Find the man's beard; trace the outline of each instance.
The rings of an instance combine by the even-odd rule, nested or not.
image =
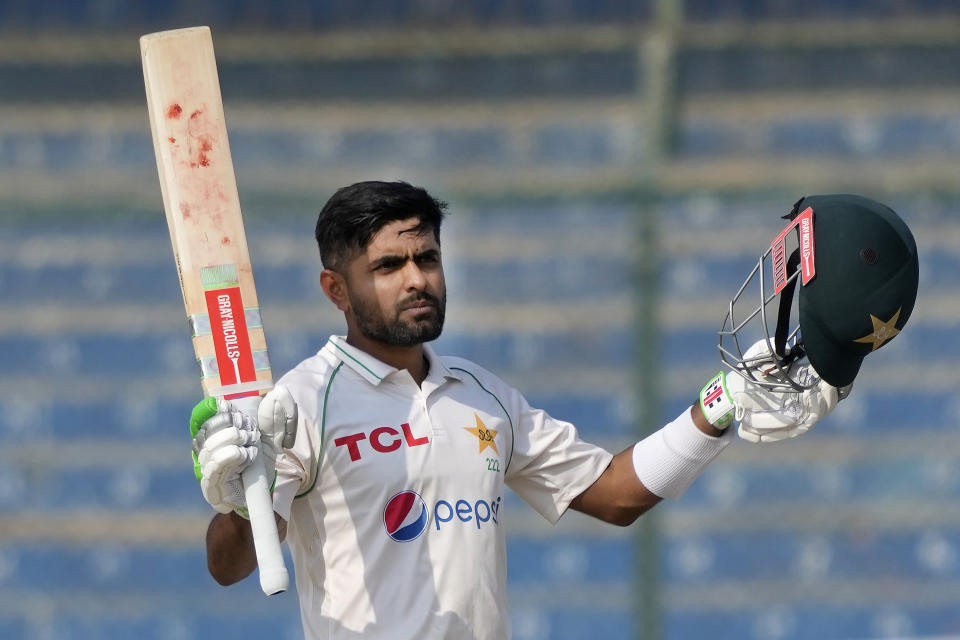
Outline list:
[[[395,320],[389,324],[382,318],[375,304],[368,304],[364,301],[350,299],[358,329],[364,337],[387,345],[405,347],[413,346],[436,339],[441,335],[445,317],[446,296],[439,298],[424,292],[401,301],[397,306]],[[427,318],[406,323],[400,320],[399,315],[404,307],[412,304],[418,301],[425,301],[431,303],[435,312]]]

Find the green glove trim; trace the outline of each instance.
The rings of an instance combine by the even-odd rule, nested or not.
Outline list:
[[[191,438],[195,437],[204,423],[217,413],[217,403],[216,398],[212,397],[205,398],[195,405],[192,411],[189,424]],[[196,452],[192,452],[192,456],[195,475],[198,481],[202,479],[202,474],[198,459]]]
[[[194,406],[190,419],[190,432],[191,438],[196,436],[203,423],[212,417],[217,413],[217,400],[213,397],[209,397],[202,400]]]
[[[723,430],[730,426],[735,416],[735,406],[730,395],[726,382],[726,376],[724,371],[720,371],[704,386],[699,395],[699,406],[706,420],[718,429]]]
[[[216,414],[218,410],[217,400],[213,397],[205,398],[195,405],[192,411],[189,425],[191,438],[195,437],[204,423]],[[195,475],[198,481],[202,479],[202,474],[197,455],[195,451],[191,452],[194,465],[194,469]],[[246,507],[241,506],[234,509],[237,514],[245,519],[249,520],[249,513]],[[272,495],[274,489],[277,477],[277,472],[275,471],[269,490]]]

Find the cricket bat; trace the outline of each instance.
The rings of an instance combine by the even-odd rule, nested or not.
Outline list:
[[[256,416],[259,395],[273,385],[233,168],[210,29],[204,26],[151,33],[140,38],[147,103],[166,217],[205,397],[224,397],[242,411]],[[259,455],[242,475],[255,545],[262,590],[269,595],[287,590],[289,581],[281,550],[264,466]]]

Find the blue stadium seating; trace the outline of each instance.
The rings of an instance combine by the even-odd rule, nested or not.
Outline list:
[[[231,145],[236,166],[240,169],[280,171],[288,167],[333,167],[402,164],[413,162],[423,169],[448,169],[492,165],[506,167],[568,168],[628,167],[633,160],[633,146],[623,142],[623,133],[616,123],[599,117],[593,122],[542,122],[519,130],[502,124],[412,125],[405,127],[350,127],[334,130],[299,130],[286,127],[231,130]],[[815,118],[800,114],[771,121],[744,118],[733,121],[698,119],[679,123],[676,152],[682,158],[719,158],[731,155],[789,154],[794,157],[812,157],[824,154],[854,158],[901,157],[905,154],[954,153],[960,148],[960,119],[937,114],[919,112],[863,115],[836,114]],[[145,129],[94,132],[84,131],[11,131],[0,135],[0,169],[29,168],[32,163],[56,173],[82,168],[89,170],[116,167],[150,170],[154,162],[149,132]],[[520,147],[513,140],[521,130],[527,140]]]
[[[146,640],[164,640],[171,637],[197,639],[208,637],[246,637],[250,634],[289,639],[302,637],[297,611],[290,611],[280,615],[262,615],[235,614],[183,616],[157,615],[129,617],[107,616],[100,613],[92,615],[59,615],[50,622],[40,622],[24,627],[24,635],[18,638],[40,638],[52,633],[54,637],[72,640],[99,640],[105,638],[134,638]]]
[[[947,606],[903,606],[894,601],[879,601],[871,606],[853,606],[843,603],[819,603],[815,606],[797,606],[790,603],[772,606],[766,603],[744,610],[711,609],[706,611],[672,612],[665,617],[665,637],[674,638],[698,637],[709,629],[710,638],[718,640],[742,640],[747,637],[761,640],[813,640],[886,637],[949,637],[941,634],[955,634],[960,625],[960,619],[955,608]]]
[[[766,246],[757,246],[755,255],[717,256],[686,256],[681,260],[668,261],[664,266],[664,280],[668,283],[667,294],[677,299],[692,298],[698,295],[727,296],[732,298],[756,264]],[[960,258],[953,251],[935,249],[923,251],[921,257],[920,286],[924,289],[947,289],[953,284],[952,280],[960,265]],[[779,224],[772,220],[764,227],[770,229],[770,242],[779,232]],[[759,300],[759,285],[755,279],[747,293]],[[771,266],[769,260],[764,263],[765,273],[769,282]]]
[[[718,488],[708,481],[697,482],[683,495],[683,508],[714,505],[730,505],[771,504],[793,501],[812,500],[825,504],[848,503],[881,504],[885,501],[909,501],[918,491],[931,499],[956,500],[960,491],[960,481],[941,471],[958,462],[955,455],[931,455],[927,456],[884,459],[867,458],[842,462],[827,461],[813,464],[809,462],[788,463],[780,461],[779,467],[743,465],[724,468],[724,476],[733,483],[734,489],[728,489],[726,485]],[[821,436],[822,440],[829,446],[829,440]]]
[[[426,103],[446,100],[560,97],[577,91],[582,97],[626,96],[638,88],[635,61],[632,50],[592,51],[594,52],[502,55],[492,64],[487,55],[419,57],[415,59],[378,57],[316,60],[272,61],[268,58],[255,62],[225,59],[217,65],[225,103],[295,100],[349,100],[368,101],[401,99]],[[143,99],[142,69],[136,57],[132,55],[127,61],[91,62],[78,66],[42,62],[0,63],[0,101],[11,103],[54,103],[66,93],[79,102],[109,101],[115,104],[140,104]]]
[[[835,579],[840,580],[914,580],[933,579],[948,582],[960,575],[956,554],[960,549],[960,530],[895,532],[854,529],[838,532],[797,533],[788,531],[723,533],[715,532],[694,538],[678,535],[665,541],[663,557],[664,577],[675,587],[699,585],[711,580],[738,581]]]
[[[0,405],[4,410],[0,418],[0,438],[13,442],[28,443],[54,438],[73,443],[94,442],[103,437],[118,442],[143,442],[146,437],[150,442],[183,444],[184,433],[180,429],[193,406],[200,397],[199,383],[186,397],[140,398],[123,397],[120,401],[108,393],[97,399],[30,401],[29,414],[15,410],[16,398],[0,398]],[[593,437],[628,436],[635,429],[617,390],[605,394],[581,392],[559,393],[538,392],[525,394],[531,405],[542,408],[558,419],[571,422]]]
[[[24,620],[20,619],[6,619],[0,618],[0,637],[7,638],[24,638],[28,637],[26,624]]]
[[[862,17],[882,18],[893,17],[934,17],[955,15],[957,6],[948,0],[922,0],[914,2],[900,2],[896,0],[816,0],[799,5],[781,0],[727,0],[720,2],[705,0],[686,0],[684,7],[686,15],[693,21],[704,22],[719,20],[790,19],[840,19]]]
[[[5,410],[6,417],[0,420],[0,436],[9,441],[25,442],[55,438],[73,442],[95,442],[101,438],[141,440],[146,436],[152,439],[178,439],[183,435],[175,429],[184,423],[184,416],[188,416],[192,407],[200,398],[201,390],[198,382],[194,394],[186,398],[154,397],[149,398],[133,397],[121,394],[119,398],[110,392],[97,399],[68,400],[52,397],[45,400],[29,399],[27,406],[18,411],[20,398],[7,396],[0,401]],[[119,385],[118,379],[111,379],[112,384]]]
[[[815,48],[771,49],[762,45],[743,45],[720,50],[714,48],[688,49],[679,55],[679,89],[686,95],[707,96],[724,92],[877,89],[897,87],[923,88],[930,89],[956,86],[958,80],[949,70],[957,65],[960,49],[953,47],[931,47],[912,45],[880,45],[863,49],[823,46]]]
[[[709,481],[695,483],[684,496],[683,506],[690,509],[724,505],[772,504],[792,501],[815,500],[825,504],[847,503],[881,504],[885,501],[908,501],[919,492],[928,500],[956,501],[960,496],[960,476],[950,471],[960,465],[957,455],[943,451],[878,459],[865,456],[838,462],[826,458],[819,463],[779,461],[778,466],[756,464],[724,465],[722,473],[726,482],[719,488]],[[154,446],[169,450],[171,446],[183,446],[183,458],[158,466],[117,462],[109,466],[52,467],[41,470],[36,464],[8,464],[2,474],[8,489],[0,493],[0,503],[6,511],[151,508],[184,510],[205,508],[190,472],[185,430],[178,432],[177,422],[151,433],[150,440],[129,438],[128,442],[147,447]],[[578,425],[586,438],[595,441],[613,437],[629,442],[630,433],[593,421],[582,421]],[[825,448],[830,446],[830,435],[809,436],[819,438]],[[96,442],[96,433],[86,434],[80,442]],[[556,417],[570,418],[555,410]]]
[[[534,133],[534,150],[531,159],[540,166],[584,167],[593,168],[597,166],[610,164],[627,166],[632,160],[629,147],[625,151],[617,140],[618,133],[608,123],[598,122],[585,125],[561,124],[545,125]]]
[[[662,201],[663,214],[661,218],[664,232],[683,233],[704,233],[716,229],[719,222],[723,222],[723,229],[770,229],[773,238],[782,227],[781,217],[790,211],[794,202],[802,196],[823,192],[814,185],[808,190],[786,190],[782,188],[748,193],[726,193],[722,191],[696,190]],[[914,195],[892,192],[873,196],[882,199],[902,216],[916,231],[920,226],[935,233],[937,229],[951,229],[956,222],[956,203],[952,195],[929,192]],[[755,260],[761,252],[752,250],[746,253]]]
[[[425,3],[414,0],[379,0],[357,3],[346,0],[315,0],[290,4],[257,0],[244,0],[228,3],[183,3],[154,0],[130,4],[123,3],[106,5],[90,0],[44,0],[28,3],[8,1],[0,4],[0,18],[4,23],[22,29],[44,26],[76,31],[117,28],[172,28],[186,24],[212,24],[233,29],[329,30],[336,28],[433,27],[503,25],[534,25],[638,22],[647,18],[650,9],[646,4],[613,0],[513,3],[502,0],[483,0],[467,3]]]
[[[5,557],[12,560],[15,570],[8,580],[13,580],[24,590],[37,590],[48,594],[67,593],[95,584],[103,590],[140,592],[145,590],[143,576],[150,575],[150,584],[175,589],[183,596],[192,591],[196,594],[211,591],[215,584],[206,571],[205,552],[200,548],[177,550],[125,548],[115,545],[106,545],[94,548],[54,548],[36,545],[14,547],[4,546],[3,551]],[[239,592],[254,593],[257,585],[244,582]]]
[[[553,640],[579,640],[592,637],[615,638],[636,638],[636,622],[632,611],[628,609],[601,610],[571,603],[571,605],[528,609],[521,611],[511,611],[515,640],[535,640],[548,637]]]
[[[32,510],[72,510],[95,509],[117,510],[149,508],[182,512],[191,510],[205,513],[208,509],[197,489],[196,479],[190,473],[189,450],[185,450],[182,464],[170,468],[154,469],[147,466],[124,466],[120,462],[114,468],[58,471],[39,481],[31,481],[26,507]]]
[[[173,637],[194,640],[215,637],[249,638],[251,634],[288,640],[302,636],[298,609],[289,605],[293,596],[279,596],[285,598],[284,606],[276,605],[265,611],[260,608],[246,608],[234,602],[235,611],[223,610],[212,612],[198,611],[186,602],[154,602],[149,612],[141,613],[139,609],[132,612],[119,611],[119,606],[112,609],[81,612],[73,610],[62,611],[48,617],[23,615],[20,619],[0,620],[0,625],[8,624],[12,628],[20,630],[20,634],[3,637],[30,640],[35,638],[52,637],[74,640],[101,640],[105,638],[155,640],[168,640]],[[118,601],[117,595],[107,592],[101,596]]]
[[[517,259],[500,263],[455,261],[449,269],[451,278],[456,278],[459,286],[468,287],[471,292],[471,301],[501,303],[512,301],[578,301],[609,297],[621,293],[630,286],[630,265],[624,258],[591,256],[578,260],[574,269],[569,257],[563,255],[550,258]],[[176,302],[180,296],[172,258],[161,263],[125,265],[121,268],[108,268],[102,265],[50,265],[39,268],[0,264],[0,293],[23,300],[39,300],[55,297],[63,301],[112,301],[130,304],[163,301]],[[315,256],[309,254],[302,265],[257,265],[256,275],[258,290],[262,290],[261,298],[272,302],[321,300],[317,277],[319,265],[312,262]],[[511,282],[511,287],[504,287],[503,282]]]
[[[651,9],[647,3],[610,0],[511,3],[503,0],[481,0],[468,3],[425,3],[414,0],[380,0],[358,4],[347,0],[315,0],[293,4],[250,0],[227,3],[175,3],[152,0],[148,2],[104,4],[93,1],[45,0],[41,2],[0,2],[0,18],[4,23],[20,29],[46,26],[75,31],[127,28],[171,28],[188,24],[212,24],[231,29],[251,29],[329,30],[336,28],[433,27],[505,25],[529,25],[636,24],[650,19]],[[925,0],[914,2],[855,0],[820,0],[799,6],[778,0],[728,0],[724,2],[689,0],[685,6],[685,13],[692,21],[882,17],[947,17],[956,15],[956,5],[948,0]]]
[[[107,611],[98,606],[86,615],[67,607],[50,622],[69,638],[117,637],[162,638],[161,631],[173,623],[190,638],[211,637],[246,637],[260,629],[274,638],[278,629],[289,629],[290,638],[300,630],[294,592],[264,601],[253,579],[226,590],[217,587],[206,573],[203,551],[197,549],[185,550],[141,549],[110,546],[61,549],[30,545],[0,547],[6,564],[16,567],[3,578],[29,593],[43,594],[42,598],[65,598],[93,585],[104,603],[114,598],[135,602],[162,588],[172,593],[146,606],[153,614],[125,614],[119,610]],[[581,581],[609,583],[611,569],[619,584],[629,577],[630,564],[623,561],[630,556],[629,543],[597,544],[589,540],[566,540],[547,547],[516,539],[509,550],[518,573],[520,586],[513,588],[519,597],[525,584],[539,581],[537,576],[549,575],[560,583],[577,584]],[[513,611],[518,637],[531,637],[531,618],[535,618],[539,628],[549,627],[551,638],[581,638],[587,624],[612,632],[610,637],[618,637],[632,626],[630,609],[596,612],[573,601],[560,607],[555,596],[550,603],[540,605],[520,596],[525,605]],[[9,614],[0,617],[0,629],[22,629],[37,622],[32,617],[22,621]],[[163,617],[155,610],[158,603],[163,605]],[[275,625],[268,634],[268,624]]]
[[[722,157],[728,155],[786,154],[795,157],[811,157],[827,154],[835,157],[870,158],[928,153],[954,153],[960,145],[960,137],[957,133],[958,119],[937,114],[917,113],[834,114],[818,117],[804,115],[798,110],[798,115],[784,114],[781,119],[769,122],[745,117],[732,122],[708,118],[692,120],[681,124],[677,142],[677,153],[683,157],[696,158]]]
[[[53,636],[67,640],[101,640],[105,638],[152,640],[184,639],[265,637],[292,640],[302,637],[298,611],[288,606],[275,606],[265,611],[261,608],[243,609],[234,602],[235,611],[225,610],[213,613],[195,611],[195,607],[184,606],[144,615],[125,615],[121,612],[100,611],[90,614],[64,613],[47,620],[0,619],[0,631],[13,630],[5,638],[20,638],[29,639]],[[557,640],[580,640],[594,632],[606,638],[633,638],[634,621],[630,610],[601,611],[581,606],[546,606],[528,608],[512,613],[516,640],[535,640],[546,638]],[[285,605],[292,601],[293,595],[284,595]]]
[[[513,586],[519,588],[532,583],[539,583],[547,579],[558,586],[567,583],[585,584],[596,583],[629,585],[634,573],[634,542],[628,537],[601,539],[586,537],[577,538],[568,536],[534,539],[524,539],[514,535],[508,542],[509,572]]]
[[[175,332],[151,333],[147,335],[113,336],[98,334],[78,334],[52,340],[47,336],[22,336],[16,334],[0,338],[0,349],[17,364],[21,373],[27,375],[45,374],[58,376],[99,375],[132,378],[143,378],[174,373],[192,374],[197,372],[191,344]],[[488,367],[500,369],[542,369],[550,367],[578,368],[592,361],[602,362],[611,367],[629,370],[631,353],[631,331],[627,327],[594,333],[513,333],[499,332],[478,336],[452,332],[437,345],[441,353],[459,354],[474,358]],[[303,342],[315,345],[295,360],[275,363],[278,373],[288,369],[324,345],[330,332],[319,330],[304,334]]]
[[[317,168],[415,163],[425,169],[446,169],[486,165],[570,168],[629,165],[631,149],[618,140],[621,134],[612,123],[599,119],[591,123],[559,122],[533,125],[521,131],[530,139],[525,147],[518,147],[513,140],[518,130],[499,124],[445,126],[411,125],[406,127],[348,128],[329,131],[280,127],[264,130],[231,129],[231,152],[237,168],[281,171],[286,168],[309,166]],[[6,132],[0,138],[0,169],[29,168],[32,163],[56,173],[78,169],[105,169],[113,167],[148,170],[155,163],[148,129],[93,132],[79,130],[62,132],[26,131]]]

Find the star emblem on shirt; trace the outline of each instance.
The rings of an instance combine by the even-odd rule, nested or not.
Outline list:
[[[872,350],[875,350],[894,337],[901,331],[895,327],[900,314],[902,307],[895,312],[891,319],[885,322],[870,313],[870,316],[873,327],[872,333],[860,338],[855,339],[854,342],[872,344]]]
[[[478,453],[482,453],[487,447],[492,448],[495,453],[499,456],[499,451],[495,441],[498,431],[492,429],[488,429],[476,412],[475,415],[476,426],[471,428],[464,427],[464,430],[474,435],[478,441]]]

